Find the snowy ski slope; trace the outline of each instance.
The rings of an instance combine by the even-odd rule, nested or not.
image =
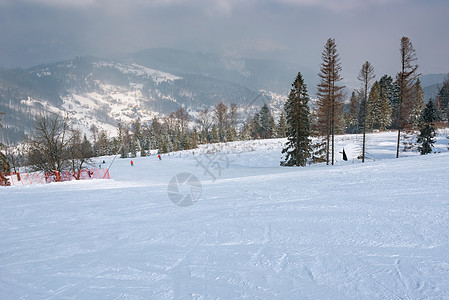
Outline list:
[[[111,167],[111,180],[102,180],[0,188],[0,299],[449,299],[449,153],[445,136],[440,136],[437,149],[442,153],[423,156],[403,152],[401,159],[393,159],[395,151],[395,133],[368,134],[368,163],[362,164],[353,158],[359,154],[359,136],[339,136],[337,150],[341,151],[344,146],[350,160],[343,162],[339,153],[336,166],[316,165],[304,168],[279,168],[280,151],[285,140],[267,140],[216,145],[164,156],[160,162],[155,155],[134,159],[134,167],[130,166],[130,159],[117,159]],[[183,207],[173,204],[168,192],[174,185],[168,185],[181,172],[198,179],[201,189],[194,188],[193,205]],[[192,191],[187,184],[179,187],[179,195],[188,195]],[[112,162],[113,157],[106,157],[106,167]]]

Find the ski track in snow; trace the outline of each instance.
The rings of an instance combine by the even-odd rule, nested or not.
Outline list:
[[[0,299],[449,299],[449,235],[449,197],[448,192],[449,152],[424,156],[404,152],[401,159],[388,159],[394,156],[394,133],[368,134],[368,162],[362,165],[355,160],[359,150],[358,136],[338,136],[337,151],[345,149],[350,159],[346,162],[338,160],[335,167],[320,165],[303,168],[279,168],[280,150],[284,140],[245,142],[211,146],[163,157],[161,162],[154,156],[134,159],[134,168],[129,165],[130,159],[117,159],[110,172],[113,179],[0,188]],[[202,184],[202,192],[198,203],[188,207],[176,207],[168,198],[167,185],[171,178],[182,172],[189,172],[198,177]],[[227,160],[219,170],[211,168],[215,179],[204,168],[214,153],[224,153]],[[438,147],[443,150],[448,140],[439,138]],[[204,161],[203,167],[198,164],[198,156]]]

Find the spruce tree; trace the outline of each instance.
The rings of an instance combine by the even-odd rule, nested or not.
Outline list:
[[[262,108],[259,113],[260,121],[260,134],[259,134],[261,139],[267,139],[272,137],[273,129],[273,118],[267,104],[264,104]]]
[[[211,142],[214,143],[218,143],[220,140],[218,131],[217,127],[214,122],[213,126],[212,124],[211,137]]]
[[[414,89],[412,97],[412,105],[411,110],[408,121],[414,129],[415,128],[419,126],[419,124],[420,118],[422,114],[425,107],[424,93],[419,79],[418,78],[414,86]]]
[[[432,152],[432,148],[435,141],[435,135],[434,122],[437,118],[437,112],[432,101],[429,101],[426,106],[421,116],[420,121],[420,133],[417,139],[417,141],[420,145],[418,149],[422,155],[427,154]]]
[[[287,128],[287,124],[285,116],[284,111],[282,111],[280,116],[279,121],[277,126],[276,135],[279,138],[285,138],[286,136]]]
[[[256,112],[251,122],[250,129],[251,127],[251,138],[254,139],[260,139],[262,130],[262,127],[260,123],[260,114]]]
[[[286,154],[285,161],[280,162],[282,166],[306,166],[311,151],[310,130],[309,108],[308,106],[309,98],[306,85],[300,72],[299,72],[295,80],[292,85],[288,100],[285,104],[284,111],[286,112],[287,132],[288,141],[282,151],[283,154]]]
[[[367,116],[367,121],[368,129],[372,132],[374,128],[379,128],[379,119],[381,111],[380,86],[378,81],[376,81],[372,86],[369,95],[368,99]]]
[[[386,94],[384,94],[380,93],[380,114],[378,118],[378,123],[380,132],[381,131],[385,131],[387,127],[391,124],[391,120],[392,110],[390,104],[390,102]]]
[[[437,102],[439,118],[444,121],[449,121],[449,74],[443,83],[438,93],[437,98]]]
[[[357,98],[355,90],[354,92],[353,90],[350,100],[349,112],[347,126],[348,126],[347,131],[350,133],[357,133],[358,131],[358,127],[359,123],[358,120],[359,112],[359,108],[360,104]]]

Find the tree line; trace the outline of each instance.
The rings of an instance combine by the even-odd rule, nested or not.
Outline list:
[[[398,158],[402,132],[420,131],[418,138],[419,150],[422,154],[430,153],[435,135],[434,122],[448,120],[449,76],[444,82],[435,101],[429,101],[426,106],[417,68],[415,51],[408,37],[403,37],[400,44],[401,68],[395,78],[384,74],[379,80],[375,80],[374,68],[368,60],[361,66],[358,76],[360,88],[352,92],[348,103],[344,103],[345,97],[341,74],[342,68],[334,39],[328,39],[321,54],[322,60],[319,73],[320,81],[317,87],[318,92],[316,102],[310,99],[301,73],[299,72],[293,83],[287,100],[281,113],[275,118],[266,103],[259,110],[242,116],[242,109],[234,103],[227,105],[221,102],[211,109],[204,109],[198,112],[188,112],[183,106],[169,114],[146,123],[136,120],[130,124],[118,123],[116,136],[110,138],[106,130],[100,130],[94,124],[90,128],[91,141],[71,124],[68,116],[48,115],[39,115],[34,122],[32,135],[26,141],[26,146],[23,152],[11,151],[8,147],[0,159],[0,166],[3,171],[23,165],[29,166],[34,170],[51,172],[55,171],[70,170],[76,175],[81,169],[92,162],[90,158],[99,156],[120,154],[122,158],[148,155],[151,149],[158,149],[159,153],[164,153],[195,148],[200,144],[271,138],[288,138],[283,152],[284,158],[280,165],[289,166],[304,166],[308,163],[324,162],[333,166],[335,159],[335,135],[346,133],[363,133],[361,160],[365,162],[366,148],[365,133],[380,130],[398,129],[397,151]],[[316,137],[313,143],[311,137]]]
[[[335,39],[329,38],[326,43],[322,52],[322,61],[320,68],[317,100],[311,112],[308,105],[310,99],[300,71],[294,82],[284,109],[286,113],[288,142],[282,151],[284,158],[280,165],[289,166],[305,166],[307,162],[323,162],[333,165],[335,161],[335,135],[343,133],[363,133],[362,144],[361,162],[365,162],[366,150],[366,133],[376,130],[383,131],[389,129],[394,129],[398,131],[396,147],[396,157],[399,157],[402,133],[412,134],[419,130],[417,141],[420,145],[418,149],[422,155],[430,153],[435,141],[435,121],[448,121],[449,117],[448,103],[449,97],[449,76],[444,82],[439,92],[435,103],[431,98],[425,106],[424,94],[419,78],[416,54],[409,37],[402,37],[400,43],[401,68],[394,79],[386,74],[374,82],[375,76],[374,68],[368,60],[362,66],[357,77],[360,82],[360,88],[352,92],[348,106],[344,104],[344,97],[341,73],[342,67],[336,47]],[[311,136],[317,136],[316,142],[312,144]]]

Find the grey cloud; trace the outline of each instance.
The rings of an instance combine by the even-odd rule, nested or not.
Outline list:
[[[385,73],[392,75],[397,71],[399,39],[404,35],[410,37],[416,49],[422,72],[449,72],[449,55],[446,50],[449,46],[448,34],[449,22],[447,15],[449,4],[446,0],[423,1],[413,0],[369,0],[365,1],[347,0],[250,0],[246,1],[230,0],[153,0],[131,0],[127,1],[111,0],[20,0],[10,1],[0,0],[0,34],[2,41],[0,52],[0,64],[9,67],[19,66],[23,67],[72,57],[78,55],[112,56],[124,52],[131,52],[153,47],[168,47],[205,52],[292,61],[318,70],[321,52],[327,38],[334,37],[342,60],[344,77],[350,80],[354,79],[362,63],[367,60],[373,63],[379,76]]]

